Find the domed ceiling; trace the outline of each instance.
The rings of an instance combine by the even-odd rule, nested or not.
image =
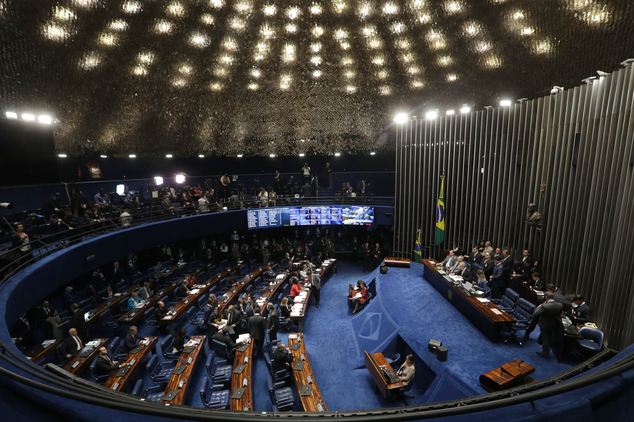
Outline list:
[[[612,71],[634,53],[632,0],[322,0],[318,1],[202,0],[0,0],[0,111],[50,115],[56,120],[56,144],[59,151],[74,155],[123,154],[195,156],[298,154],[358,153],[393,150],[392,118],[397,111],[459,109],[465,104],[477,109],[498,103],[501,98],[533,98],[547,94],[554,85],[572,87],[599,70]]]

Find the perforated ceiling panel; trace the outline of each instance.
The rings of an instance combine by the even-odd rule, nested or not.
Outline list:
[[[634,53],[632,2],[623,0],[397,0],[338,0],[304,1],[211,0],[0,0],[0,108],[6,111],[46,113],[59,120],[56,136],[57,149],[70,154],[125,153],[159,156],[168,153],[180,156],[239,154],[358,153],[393,149],[393,131],[387,130],[396,111],[459,110],[465,104],[477,108],[497,104],[500,98],[538,97],[547,93],[553,85],[572,86],[601,69],[609,72]]]

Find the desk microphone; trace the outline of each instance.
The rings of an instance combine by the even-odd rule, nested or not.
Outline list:
[[[521,368],[521,366],[524,362],[522,359],[518,365],[518,368]]]

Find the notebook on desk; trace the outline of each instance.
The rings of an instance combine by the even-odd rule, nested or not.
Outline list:
[[[197,345],[192,345],[184,348],[183,353],[189,354],[190,353],[194,351]]]
[[[122,368],[116,373],[117,378],[118,377],[122,377],[126,375],[129,371],[131,368],[129,365],[128,367]]]
[[[81,357],[87,357],[92,353],[94,349],[92,348],[84,348],[81,353],[80,356]]]

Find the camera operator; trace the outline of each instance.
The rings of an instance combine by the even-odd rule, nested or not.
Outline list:
[[[125,201],[124,199],[125,207],[128,208],[130,213],[133,214],[136,209],[139,208],[140,204],[139,197],[139,193],[138,191],[130,190],[126,196]]]

